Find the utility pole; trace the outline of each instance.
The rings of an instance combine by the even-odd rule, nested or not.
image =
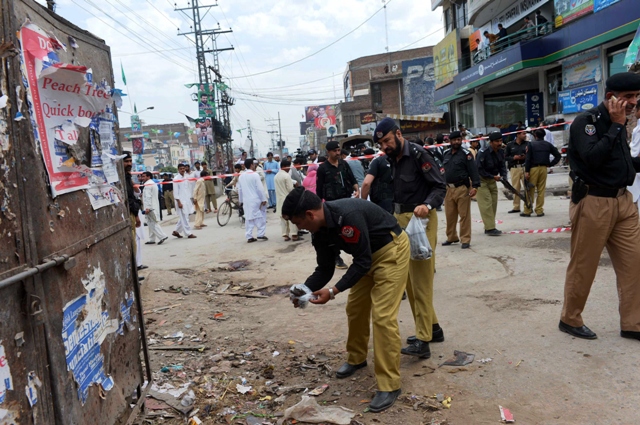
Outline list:
[[[252,131],[251,124],[249,119],[247,119],[248,138],[250,141],[250,149],[249,153],[251,157],[254,157],[254,144],[252,135]]]
[[[271,148],[275,151],[276,149],[281,157],[281,159],[283,154],[282,149],[284,145],[284,143],[282,139],[281,127],[280,112],[278,112],[278,119],[265,119],[265,121],[270,123],[271,124],[267,124],[273,128],[276,125],[271,123],[271,122],[278,121],[278,126],[279,130],[277,132],[275,131],[271,131],[267,133],[269,133],[278,134],[277,149],[275,146]],[[272,139],[272,143],[273,145],[273,141]]]

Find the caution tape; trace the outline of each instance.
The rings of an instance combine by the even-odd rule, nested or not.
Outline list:
[[[503,220],[497,220],[496,219],[495,224],[502,224],[504,223]],[[483,223],[483,220],[478,220],[474,219],[473,222],[479,223]]]
[[[551,233],[558,233],[567,231],[571,231],[571,227],[558,227],[556,228],[541,229],[531,230],[518,230],[506,232],[506,233],[511,234],[528,234]]]

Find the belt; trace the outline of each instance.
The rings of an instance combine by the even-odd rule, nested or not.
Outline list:
[[[394,209],[394,213],[399,214],[413,212],[418,205],[421,205],[419,204],[404,204],[394,203],[393,205]]]
[[[544,167],[545,167],[546,169],[547,165],[542,165],[543,164],[539,165],[532,165],[531,168]]]
[[[524,164],[515,164],[511,165],[511,168],[523,168],[524,166]]]
[[[401,236],[403,231],[402,227],[398,224],[396,224],[396,225],[387,235],[383,236],[383,237],[378,246],[376,246],[374,250],[372,246],[372,253],[374,253],[381,249],[393,241],[393,234],[397,237]]]
[[[618,189],[614,188],[599,187],[597,186],[589,185],[587,194],[592,196],[601,197],[615,198],[624,195],[628,189],[626,187]]]
[[[456,183],[447,183],[447,186],[451,188],[456,188],[464,185],[468,187],[469,187],[469,185],[468,180],[464,180]]]

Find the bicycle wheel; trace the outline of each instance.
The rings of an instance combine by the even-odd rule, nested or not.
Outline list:
[[[232,210],[230,202],[227,199],[220,207],[218,210],[217,217],[217,221],[220,226],[224,226],[228,223],[230,219],[232,214]]]

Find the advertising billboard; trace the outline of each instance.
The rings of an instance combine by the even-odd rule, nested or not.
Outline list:
[[[313,123],[313,126],[317,129],[327,129],[331,125],[336,125],[335,106],[333,105],[316,105],[314,106],[309,106],[305,108],[305,112],[306,122]]]
[[[594,11],[594,0],[554,0],[555,14],[556,14],[555,23],[555,27],[557,28],[567,23],[577,19]]]
[[[594,12],[598,12],[603,9],[612,5],[616,3],[621,0],[594,0]]]
[[[444,39],[435,46],[433,50],[435,69],[435,87],[439,88],[453,82],[454,76],[458,74],[458,59],[459,55],[458,42],[458,30],[456,29],[448,34]]]
[[[404,101],[404,113],[408,115],[416,115],[442,112],[442,108],[435,106],[434,96],[435,92],[435,76],[434,61],[433,57],[423,57],[402,62]]]
[[[565,90],[558,93],[559,98],[559,102],[562,106],[562,113],[565,114],[578,113],[592,108],[598,105],[598,85],[596,84],[576,89]]]
[[[569,58],[562,62],[562,71],[563,83],[562,87],[566,90],[590,84],[598,83],[602,80],[603,74],[600,53],[600,49],[596,48],[576,55]]]
[[[213,84],[206,85],[201,83],[198,87],[198,110],[200,118],[214,117],[215,111],[215,88]]]

